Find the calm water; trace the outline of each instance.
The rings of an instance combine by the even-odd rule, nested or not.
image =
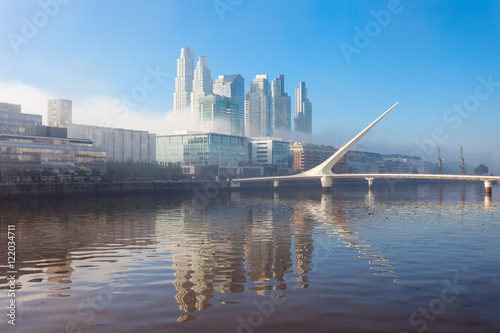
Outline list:
[[[485,198],[482,184],[452,184],[402,185],[394,189],[377,185],[370,194],[365,187],[338,187],[327,196],[315,189],[286,190],[276,195],[271,192],[249,192],[221,194],[207,202],[193,196],[132,196],[0,203],[0,284],[1,332],[384,332],[500,332],[500,186],[494,186],[492,199]],[[7,324],[7,224],[15,224],[18,279],[16,328]]]

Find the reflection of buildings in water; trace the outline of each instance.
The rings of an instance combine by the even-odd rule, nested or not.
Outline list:
[[[312,262],[312,253],[314,249],[313,238],[314,221],[308,216],[310,213],[307,208],[301,205],[295,205],[294,210],[293,224],[294,226],[294,242],[295,264],[296,274],[299,276],[294,279],[300,284],[296,285],[300,288],[307,288],[309,279],[307,273],[312,270],[309,266]]]
[[[174,212],[162,210],[158,211],[156,230],[157,236],[165,246],[162,251],[172,253],[174,274],[176,278],[173,284],[177,291],[175,298],[181,310],[187,312],[206,309],[211,306],[210,301],[215,290],[222,292],[234,293],[244,292],[247,279],[256,284],[248,289],[260,293],[272,289],[284,289],[285,274],[290,273],[291,261],[291,252],[290,207],[283,205],[266,205],[247,203],[231,204],[220,213],[217,207],[201,209],[185,206]],[[241,216],[247,216],[245,220],[241,222]]]
[[[248,207],[246,214],[246,233],[244,248],[246,262],[247,260],[246,268],[250,270],[247,274],[250,281],[259,283],[264,282],[269,282],[272,275],[271,271],[272,261],[272,240],[274,231],[272,211],[272,207],[268,204],[266,208],[258,204],[255,207]]]
[[[149,218],[149,214],[144,207],[151,203],[135,198],[131,206],[131,198],[121,197],[108,197],[106,201],[98,198],[45,199],[32,200],[3,203],[0,212],[0,219],[13,224],[15,218],[16,230],[16,265],[18,281],[27,281],[27,283],[38,283],[45,282],[62,284],[65,286],[52,286],[48,290],[70,290],[72,272],[78,269],[80,260],[84,260],[86,265],[114,260],[115,252],[107,249],[110,244],[123,243],[124,245],[133,244],[138,240],[146,238],[154,233],[154,223]],[[140,218],[132,219],[141,208],[145,212]],[[50,296],[62,296],[55,293]],[[30,286],[28,284],[19,288]]]
[[[52,264],[44,270],[44,274],[48,276],[46,282],[56,283],[66,285],[64,286],[54,286],[48,289],[54,293],[50,294],[47,296],[58,297],[63,297],[69,295],[64,295],[56,292],[58,291],[62,292],[65,290],[71,289],[70,285],[72,282],[70,278],[74,270],[71,264],[71,261],[67,261],[61,262],[61,266],[58,265],[52,266]]]
[[[158,209],[156,221],[156,236],[166,245],[159,251],[172,253],[172,259],[173,263],[172,267],[175,271],[176,278],[173,283],[177,291],[175,298],[179,305],[179,309],[186,312],[194,312],[196,309],[203,310],[211,306],[208,301],[212,296],[213,290],[213,286],[205,281],[210,281],[213,276],[207,277],[211,269],[205,269],[208,264],[203,256],[206,251],[210,247],[208,238],[206,228],[202,227],[195,228],[193,221],[196,217],[188,214],[189,210],[188,206],[179,205],[181,207]]]
[[[246,268],[250,270],[247,274],[249,280],[254,282],[258,285],[250,288],[261,294],[266,290],[275,289],[284,289],[286,284],[277,282],[285,282],[284,275],[288,273],[291,266],[291,231],[289,223],[290,210],[277,202],[264,205],[261,201],[260,203],[247,207],[247,215],[244,250],[245,259],[247,263]]]
[[[209,300],[213,297],[214,289],[223,292],[242,292],[246,281],[243,260],[243,239],[233,231],[231,221],[223,222],[227,215],[221,216],[217,210],[201,209],[189,205],[180,208],[174,212],[161,210],[158,211],[156,232],[157,236],[165,245],[163,251],[172,253],[174,274],[176,278],[173,284],[177,291],[175,298],[181,310],[187,312],[192,312],[198,310],[204,310],[212,306]],[[229,207],[228,216],[233,208]]]
[[[173,284],[178,292],[174,297],[179,304],[179,309],[188,312],[193,312],[197,309],[204,310],[211,306],[209,301],[213,296],[213,287],[212,283],[214,275],[209,269],[202,267],[207,264],[203,258],[197,257],[193,258],[193,254],[189,255],[186,253],[180,254],[181,249],[173,251],[174,259],[174,263],[173,267],[176,271],[174,274],[176,278]]]

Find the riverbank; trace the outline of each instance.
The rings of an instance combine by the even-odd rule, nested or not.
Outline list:
[[[230,190],[230,183],[226,182],[209,180],[210,181],[165,181],[133,182],[129,181],[125,182],[72,182],[50,183],[12,183],[0,184],[0,199],[21,198],[50,197],[71,196],[121,195],[122,194],[151,194],[188,192],[203,193],[211,193]]]

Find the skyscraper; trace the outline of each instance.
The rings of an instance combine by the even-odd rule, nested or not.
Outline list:
[[[60,127],[58,126],[65,127],[72,123],[72,101],[63,99],[55,99],[48,101],[47,125],[49,126]]]
[[[272,119],[272,126],[274,135],[282,136],[288,132],[288,134],[291,130],[291,98],[284,90],[284,75],[280,75],[272,81],[271,86],[271,97]]]
[[[272,121],[270,97],[270,89],[267,75],[257,75],[255,79],[253,80],[249,90],[245,95],[245,135],[249,137],[265,137],[273,135],[272,128]]]
[[[305,82],[300,82],[299,87],[295,89],[295,109],[294,126],[294,130],[298,132],[312,133],[312,104],[307,97],[307,89],[305,86]]]
[[[193,90],[194,68],[194,50],[189,50],[191,48],[187,47],[181,49],[181,55],[177,62],[177,76],[175,79],[174,106],[174,112],[183,112],[190,110],[191,104],[191,94]]]
[[[233,74],[231,75],[220,75],[215,81],[213,87],[213,92],[214,94],[230,98],[231,102],[236,104],[238,108],[238,113],[240,117],[240,122],[241,127],[240,131],[242,135],[244,132],[243,124],[244,106],[244,78],[239,74]]]
[[[213,93],[212,92],[213,88],[213,82],[211,78],[211,71],[208,65],[207,56],[200,56],[198,61],[197,66],[194,72],[194,76],[192,84],[193,90],[191,94],[191,107],[193,115],[197,115],[199,112],[199,99]]]
[[[240,112],[239,106],[228,97],[212,94],[199,98],[199,118],[202,129],[218,133],[227,133],[240,136],[242,135],[242,118]]]

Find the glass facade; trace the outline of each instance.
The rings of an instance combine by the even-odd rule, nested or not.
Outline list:
[[[251,161],[253,165],[264,165],[269,166],[286,168],[291,167],[293,158],[292,157],[292,153],[290,149],[290,143],[286,141],[277,140],[273,139],[263,139],[256,138],[250,142],[252,156]]]
[[[91,171],[96,170],[100,172],[105,171],[105,163],[106,159],[105,152],[100,148],[95,147],[91,140],[26,136],[8,135],[0,134],[0,170],[3,172],[9,170],[21,169],[38,170],[46,170],[57,169],[61,171],[67,170],[84,171]]]
[[[0,109],[0,134],[25,135],[27,131],[27,127],[38,125],[42,125],[42,116],[40,115],[17,113],[5,112]]]
[[[248,142],[246,137],[212,133],[203,133],[192,133],[161,136],[157,136],[157,161],[168,163],[179,163],[183,165],[208,165],[231,166],[243,165],[247,164],[248,148]]]
[[[290,143],[282,141],[274,141],[273,139],[272,146],[272,150],[273,154],[272,159],[272,165],[278,167],[285,167],[287,168],[292,166],[293,157],[290,148]]]
[[[238,105],[229,98],[212,94],[199,99],[199,118],[203,129],[209,131],[230,133],[232,135],[242,135],[242,120]]]
[[[235,135],[244,135],[243,121],[244,111],[244,97],[245,93],[244,88],[244,78],[239,74],[233,74],[231,75],[220,75],[216,81],[214,82],[213,89],[214,94],[230,98],[232,102],[234,102],[238,108],[240,120],[239,121],[241,134],[233,133]]]
[[[0,102],[0,112],[17,113],[21,113],[21,105],[16,104],[4,103]]]

